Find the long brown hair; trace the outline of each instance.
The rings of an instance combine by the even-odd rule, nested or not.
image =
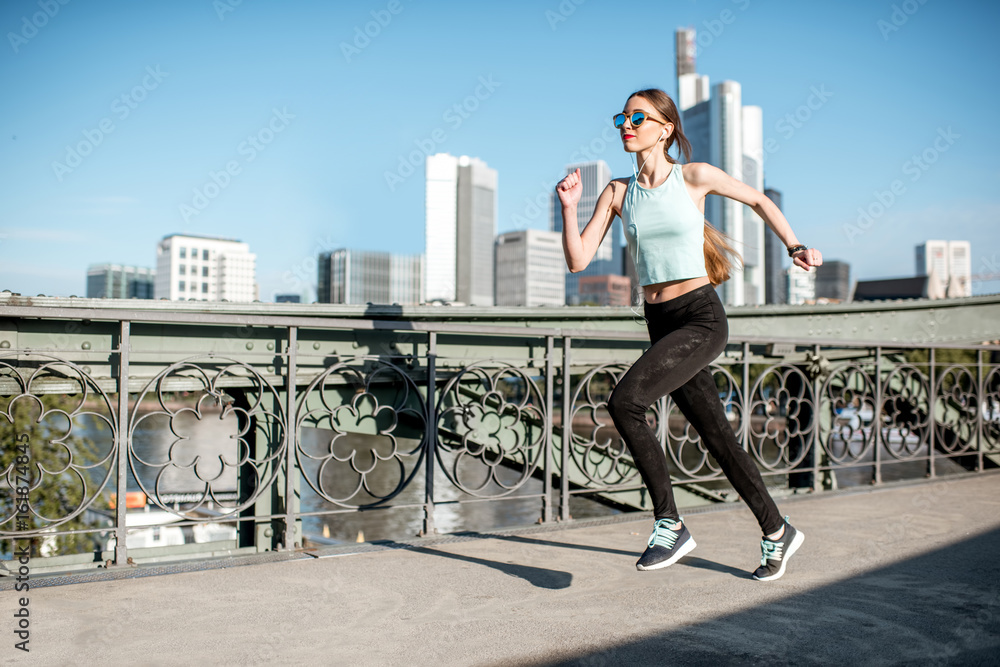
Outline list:
[[[742,267],[742,258],[732,245],[732,239],[717,229],[705,219],[704,236],[704,250],[706,270],[713,287],[729,280],[735,263]],[[669,151],[675,143],[683,154],[686,162],[690,162],[691,146],[682,129],[681,117],[673,100],[661,89],[644,89],[632,93],[628,99],[638,96],[648,101],[657,113],[674,126],[673,132],[665,139],[663,153],[668,162],[676,164],[676,160],[669,155]]]

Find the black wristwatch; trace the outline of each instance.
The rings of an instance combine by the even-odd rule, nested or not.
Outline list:
[[[808,250],[807,246],[799,244],[801,245],[796,245],[788,248],[788,253],[789,257],[794,257],[794,255],[803,250]]]

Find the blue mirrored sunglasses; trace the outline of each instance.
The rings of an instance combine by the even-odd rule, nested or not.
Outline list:
[[[620,129],[624,124],[627,117],[633,127],[637,127],[647,120],[650,120],[658,123],[665,124],[664,122],[647,116],[645,112],[641,111],[634,111],[631,115],[627,115],[624,113],[619,113],[613,116],[614,127]]]

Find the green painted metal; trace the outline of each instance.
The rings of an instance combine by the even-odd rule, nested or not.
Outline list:
[[[544,428],[551,444],[539,469],[549,488],[561,488],[559,515],[568,519],[567,495],[587,488],[585,476],[565,465],[564,446],[575,438],[553,423],[553,387],[600,364],[630,364],[648,344],[642,322],[629,309],[597,308],[500,309],[437,307],[352,307],[324,305],[122,301],[83,299],[27,298],[0,292],[0,354],[47,354],[76,363],[108,394],[120,396],[118,379],[124,353],[128,393],[140,392],[169,365],[194,357],[207,364],[229,360],[254,366],[275,389],[268,409],[301,412],[316,404],[315,395],[306,396],[301,407],[294,403],[302,389],[331,365],[369,355],[396,364],[416,383],[424,400],[431,402],[426,434],[437,443],[436,402],[442,387],[457,371],[480,359],[513,364],[542,386],[549,405],[545,424],[520,423],[519,428]],[[1000,295],[984,297],[796,307],[780,306],[729,308],[731,344],[717,364],[739,366],[746,386],[750,364],[787,364],[806,368],[820,352],[827,362],[876,363],[883,374],[899,363],[898,349],[976,345],[1000,339]],[[237,539],[238,550],[291,548],[301,544],[300,474],[287,480],[279,467],[278,476],[245,513],[248,534]],[[680,480],[678,504],[683,506],[730,499],[703,486]],[[624,506],[647,508],[645,493],[637,486],[625,491],[598,489],[593,494]],[[52,377],[33,387],[34,392],[71,393],[77,389],[72,379]],[[164,391],[197,390],[198,382],[173,377],[162,386]],[[956,417],[956,407],[934,402],[935,422]],[[349,399],[350,386],[332,375],[323,385]],[[220,385],[236,393],[252,383],[234,376]],[[433,445],[426,463],[428,488],[434,487]],[[14,379],[0,377],[0,394],[16,391]],[[546,503],[540,503],[542,519],[553,520],[556,511]],[[433,531],[433,504],[428,500],[425,531]],[[275,444],[264,441],[253,444],[260,456]],[[160,558],[165,554],[130,550],[137,557]],[[995,460],[999,455],[980,451],[980,460]],[[285,463],[295,467],[291,451],[287,449]],[[824,416],[827,405],[817,402],[817,413]],[[818,430],[829,430],[829,423],[817,423]],[[124,561],[124,549],[113,560]]]

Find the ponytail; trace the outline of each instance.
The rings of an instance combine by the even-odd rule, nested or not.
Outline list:
[[[742,268],[743,264],[742,259],[739,254],[730,243],[731,239],[713,226],[706,220],[704,224],[704,250],[706,271],[712,285],[717,286],[725,282],[730,278],[734,263]]]

